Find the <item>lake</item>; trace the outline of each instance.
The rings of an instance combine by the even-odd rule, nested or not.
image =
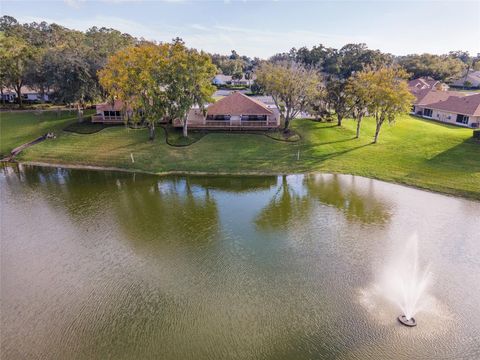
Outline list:
[[[0,168],[1,211],[1,359],[435,359],[480,359],[480,203],[355,176],[322,174],[258,177],[161,177],[137,174],[17,166]],[[429,264],[433,282],[427,290],[431,305],[416,314],[418,327],[408,329],[397,322],[398,308],[377,294],[376,282],[386,262],[399,251],[414,233],[418,236],[420,263]]]

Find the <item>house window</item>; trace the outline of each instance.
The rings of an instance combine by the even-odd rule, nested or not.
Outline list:
[[[468,124],[469,120],[469,116],[464,115],[460,114],[457,114],[456,122],[458,123],[467,124]]]
[[[430,109],[426,108],[425,110],[424,108],[423,115],[423,116],[430,117],[432,117],[432,113],[433,113],[432,109]]]
[[[220,121],[229,121],[230,119],[230,115],[207,115],[207,120]]]
[[[267,120],[267,116],[265,115],[242,115],[241,120],[244,121],[265,121]]]
[[[112,117],[116,116],[119,117],[121,116],[121,112],[119,111],[104,111],[104,116],[108,116]]]

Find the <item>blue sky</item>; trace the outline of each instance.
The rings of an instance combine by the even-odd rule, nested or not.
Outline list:
[[[480,0],[466,1],[295,1],[270,0],[258,1],[241,0],[193,1],[184,0],[152,1],[143,0],[131,1],[120,0],[12,1],[1,0],[1,15],[12,15],[21,22],[43,21],[54,22],[74,29],[85,30],[93,25],[111,27],[149,40],[168,41],[177,36],[183,38],[188,46],[208,51],[226,54],[235,49],[241,54],[266,58],[278,52],[288,51],[292,47],[310,46],[321,43],[327,46],[338,47],[350,42],[363,42],[372,48],[399,55],[426,52],[439,54],[454,50],[466,50],[473,54],[480,53]]]

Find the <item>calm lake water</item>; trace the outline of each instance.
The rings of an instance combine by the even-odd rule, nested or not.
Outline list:
[[[159,177],[135,174],[26,167],[0,167],[1,207],[1,359],[412,359],[480,359],[480,203],[357,177],[326,174],[278,177]],[[395,255],[413,233],[418,233],[421,264],[429,262],[434,281],[428,292],[433,304],[416,315],[418,327],[409,329],[397,323],[398,309],[375,294],[375,282],[388,258]]]

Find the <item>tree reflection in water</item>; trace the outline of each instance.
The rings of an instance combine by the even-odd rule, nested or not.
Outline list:
[[[299,177],[293,177],[291,181],[288,176],[282,176],[281,184],[268,204],[257,216],[255,222],[260,229],[281,229],[297,217],[300,221],[310,214],[316,204],[323,204],[333,206],[343,212],[348,221],[360,222],[370,224],[376,223],[381,224],[388,222],[391,215],[389,203],[376,194],[373,181],[368,179],[357,179],[353,176],[349,177],[332,174],[311,174],[303,176],[301,184],[294,181]],[[366,191],[364,186],[356,186],[356,181],[370,181]]]

